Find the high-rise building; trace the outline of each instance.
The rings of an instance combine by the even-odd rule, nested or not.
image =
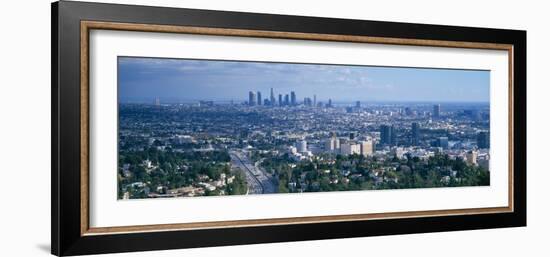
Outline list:
[[[441,108],[440,104],[437,104],[433,106],[433,113],[432,117],[436,119],[439,118],[440,118],[440,114]]]
[[[361,154],[361,148],[359,144],[356,144],[352,142],[342,143],[340,150],[343,155]]]
[[[262,96],[260,91],[257,91],[257,105],[260,105],[261,107],[262,103]]]
[[[397,141],[397,135],[395,129],[393,125],[389,126],[390,125],[383,125],[380,127],[381,143],[383,144],[392,145],[396,145]]]
[[[439,137],[437,143],[438,141],[438,146],[444,149],[447,149],[449,145],[448,142],[448,137]]]
[[[325,142],[325,150],[328,152],[337,152],[340,148],[340,142],[339,138],[336,137],[336,133],[332,132],[331,133],[331,137],[327,140]]]
[[[360,101],[356,101],[355,107],[358,108],[362,107],[361,106],[361,102]]]
[[[327,106],[328,108],[332,108],[332,100],[330,99],[329,98]]]
[[[307,141],[305,140],[301,140],[297,142],[296,147],[298,151],[298,152],[302,153],[303,152],[307,152]]]
[[[490,133],[487,131],[482,131],[477,134],[477,144],[480,149],[490,148]]]
[[[160,99],[161,98],[157,97],[155,99],[155,106],[158,106],[156,107],[160,106]]]
[[[287,94],[285,94],[285,98],[284,105],[287,106],[290,104],[289,95]]]
[[[417,122],[413,122],[412,125],[411,137],[412,141],[411,144],[417,146],[415,145],[419,145],[420,137],[420,130],[419,125]]]
[[[380,143],[383,144],[390,144],[391,140],[391,130],[390,126],[386,125],[381,125],[380,128]]]
[[[253,91],[249,91],[249,102],[248,102],[250,106],[254,106],[256,102],[256,96],[254,92]]]
[[[314,94],[313,101],[313,107],[317,107],[317,101],[316,94]]]
[[[297,105],[296,99],[296,95],[294,91],[291,91],[291,105],[293,106]]]
[[[397,133],[395,128],[392,124],[391,128],[391,132],[390,143],[392,145],[397,145]]]
[[[282,94],[279,94],[278,97],[278,102],[279,106],[283,106],[283,99]]]
[[[334,138],[334,146],[336,150],[339,150],[340,148],[340,140],[337,136],[336,132],[331,132],[331,136],[333,140]]]
[[[305,97],[304,100],[304,105],[310,107],[312,106],[312,102],[311,98],[307,97]]]
[[[477,165],[477,151],[473,150],[474,151],[469,151],[466,155],[466,162],[471,165]]]
[[[325,143],[324,148],[326,152],[333,152],[335,149],[334,141],[333,138],[330,138],[325,141]]]
[[[373,154],[373,142],[372,140],[368,140],[366,141],[361,141],[359,142],[361,154],[362,155],[366,157],[367,156],[369,156]]]
[[[270,104],[271,106],[275,106],[275,98],[273,88],[271,88],[270,93]]]

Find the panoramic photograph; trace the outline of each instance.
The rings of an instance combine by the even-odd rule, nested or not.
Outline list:
[[[118,200],[130,199],[249,195],[287,193],[309,193],[324,192],[490,186],[490,71],[482,70],[292,63],[131,57],[118,57]]]

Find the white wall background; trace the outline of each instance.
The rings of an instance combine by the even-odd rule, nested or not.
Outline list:
[[[407,256],[548,256],[550,251],[547,247],[550,224],[550,166],[546,158],[549,144],[548,117],[546,110],[550,108],[550,82],[547,61],[550,56],[550,33],[546,25],[550,20],[545,1],[478,1],[472,0],[450,1],[427,0],[403,1],[392,0],[364,1],[341,0],[337,1],[301,0],[254,1],[240,0],[225,1],[201,0],[156,0],[107,0],[103,2],[150,4],[192,8],[377,20],[517,29],[528,30],[528,228],[501,229],[346,239],[178,250],[121,254],[116,256],[232,256],[334,256],[338,255]],[[0,201],[2,205],[0,213],[0,256],[45,256],[49,254],[50,228],[50,0],[45,0],[5,1],[0,18],[1,33],[0,48]]]

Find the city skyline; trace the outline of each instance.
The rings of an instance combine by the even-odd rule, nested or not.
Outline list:
[[[490,186],[491,134],[489,94],[489,71],[477,71],[328,65],[132,58],[119,58],[118,152],[117,199],[162,198],[346,191],[445,187]],[[139,103],[123,100],[132,96],[146,99]]]
[[[119,57],[119,102],[151,103],[157,99],[166,103],[193,102],[203,100],[220,101],[233,101],[237,103],[247,102],[249,91],[261,92],[263,99],[271,99],[270,94],[273,89],[276,101],[280,93],[284,96],[292,91],[296,93],[297,101],[301,102],[307,97],[322,102],[332,99],[333,103],[356,102],[437,102],[442,103],[465,102],[489,103],[489,71],[391,67],[303,64],[228,61]],[[334,97],[334,92],[338,92],[338,97]]]

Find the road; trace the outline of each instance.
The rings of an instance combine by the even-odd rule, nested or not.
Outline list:
[[[277,187],[274,182],[270,175],[268,174],[262,169],[256,165],[253,164],[251,160],[247,156],[247,152],[240,150],[234,150],[230,152],[232,166],[237,167],[244,171],[245,175],[248,185],[248,194],[268,194],[277,192]]]

